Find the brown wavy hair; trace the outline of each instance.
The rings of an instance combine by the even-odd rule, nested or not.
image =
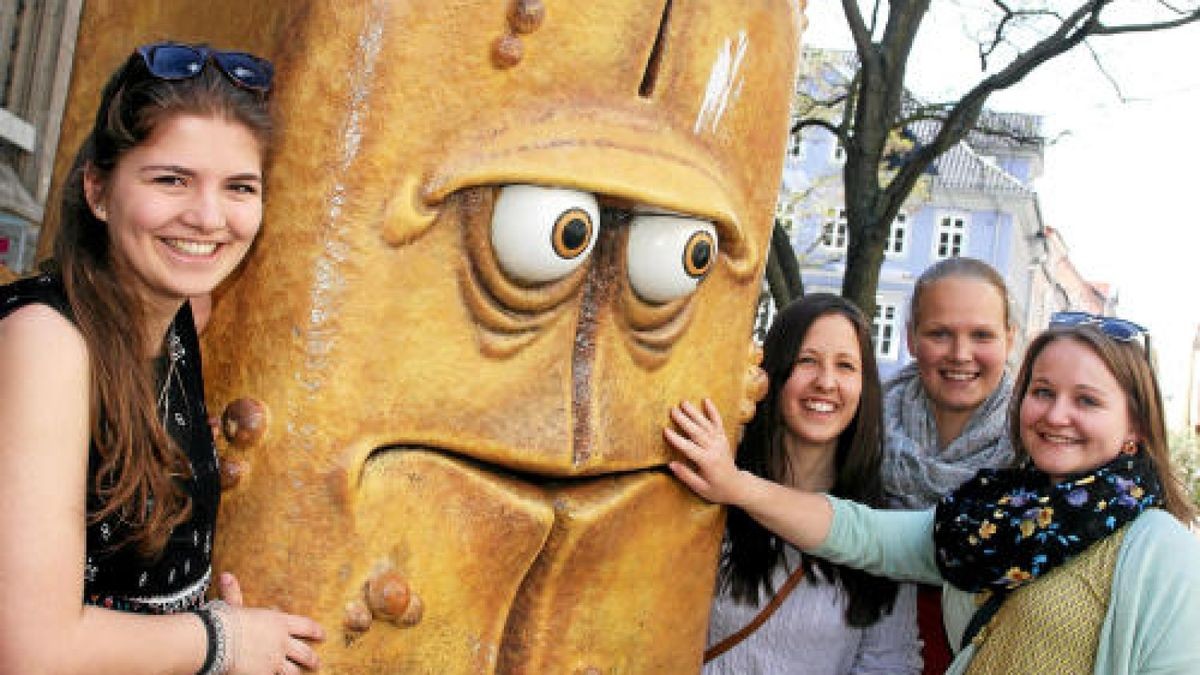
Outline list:
[[[850,423],[837,437],[835,453],[835,480],[829,494],[875,507],[885,506],[880,466],[882,462],[882,401],[881,386],[867,320],[856,306],[840,296],[815,292],[795,301],[779,312],[765,338],[763,365],[769,383],[767,395],[757,405],[755,414],[746,427],[735,458],[738,467],[777,483],[786,480],[792,472],[784,442],[779,400],[809,329],[820,318],[831,315],[845,317],[855,329],[861,363],[862,385],[858,407]],[[721,560],[720,583],[737,602],[756,604],[763,593],[773,595],[772,572],[783,561],[784,542],[741,510],[730,507],[726,526],[727,542]],[[897,593],[896,582],[803,554],[804,575],[815,584],[811,571],[818,568],[825,579],[840,586],[848,597],[845,617],[849,625],[859,627],[871,626],[892,609]]]
[[[1010,438],[1020,461],[1028,457],[1020,438],[1020,407],[1031,381],[1033,364],[1044,349],[1053,342],[1064,340],[1073,341],[1093,351],[1113,375],[1125,394],[1131,420],[1142,437],[1138,444],[1140,452],[1144,452],[1151,461],[1163,489],[1164,508],[1186,526],[1191,526],[1198,514],[1178,473],[1172,466],[1161,393],[1155,373],[1146,351],[1138,343],[1113,340],[1092,324],[1051,326],[1036,337],[1029,346],[1015,384],[1010,405]]]
[[[163,121],[182,114],[227,120],[243,125],[258,141],[264,163],[270,146],[271,127],[267,94],[237,87],[210,61],[195,78],[168,81],[150,75],[141,56],[134,52],[106,83],[93,126],[76,157],[64,186],[52,267],[61,275],[73,316],[88,348],[91,368],[91,435],[100,458],[91,488],[102,506],[88,513],[89,525],[117,513],[128,533],[117,545],[133,545],[142,555],[152,558],[161,553],[173,528],[190,518],[191,501],[180,480],[191,475],[190,466],[182,450],[171,439],[158,416],[154,364],[146,355],[155,351],[144,334],[145,312],[137,293],[134,274],[113,251],[107,225],[93,214],[84,194],[84,174],[91,171],[104,185],[123,155],[146,141]]]

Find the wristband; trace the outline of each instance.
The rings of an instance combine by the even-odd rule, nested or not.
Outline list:
[[[228,672],[230,664],[229,639],[226,623],[222,615],[227,605],[222,601],[216,600],[207,603],[193,611],[201,620],[206,632],[206,654],[205,659],[197,675],[224,675]]]

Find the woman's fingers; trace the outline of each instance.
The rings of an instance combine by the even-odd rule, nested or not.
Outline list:
[[[221,599],[231,606],[240,607],[244,605],[244,600],[240,585],[235,575],[229,572],[222,572],[218,580],[219,589],[218,589]]]
[[[679,406],[686,414],[690,421],[698,427],[708,432],[712,432],[712,427],[711,423],[707,417],[701,410],[701,409],[691,402],[685,400]]]
[[[292,637],[312,641],[323,641],[325,637],[324,631],[320,624],[310,618],[298,615],[286,614],[285,619],[288,632]]]
[[[705,434],[705,431],[700,422],[693,418],[685,408],[686,403],[671,409],[670,414],[672,420],[677,426],[691,437],[696,438]]]
[[[703,407],[707,419],[716,432],[724,434],[723,421],[716,405],[710,398],[703,399]]]
[[[680,434],[673,429],[668,428],[664,428],[664,435],[669,445],[682,453],[690,459],[695,460],[698,454],[704,450],[701,447],[689,438]]]
[[[310,645],[302,640],[295,638],[289,638],[285,653],[288,661],[296,665],[305,670],[317,670],[319,662],[316,652]]]
[[[689,466],[682,462],[674,461],[668,463],[668,467],[677,478],[693,491],[704,497],[710,485]]]

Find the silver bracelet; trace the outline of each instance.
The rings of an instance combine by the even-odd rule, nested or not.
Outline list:
[[[203,605],[195,611],[204,624],[207,634],[207,648],[205,666],[196,675],[226,675],[232,669],[232,635],[228,605],[223,600],[213,600]]]

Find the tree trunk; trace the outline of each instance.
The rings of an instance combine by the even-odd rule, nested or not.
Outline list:
[[[849,220],[850,234],[849,232],[845,272],[843,276],[842,295],[858,306],[869,320],[874,316],[876,305],[876,295],[884,254],[884,244],[886,240],[886,229],[873,218],[864,217],[859,221]]]
[[[803,284],[797,259],[788,234],[777,219],[773,227],[766,268],[766,277],[769,290],[776,307],[780,310],[793,300],[804,295]]]

